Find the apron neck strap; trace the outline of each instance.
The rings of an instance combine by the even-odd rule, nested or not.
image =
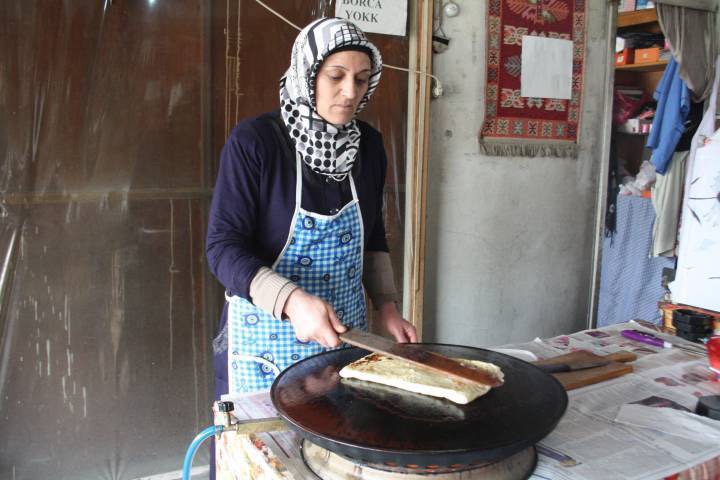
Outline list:
[[[302,192],[302,178],[303,174],[301,157],[299,152],[296,152],[296,206],[299,207],[301,206]]]
[[[353,200],[356,201],[358,200],[356,188],[354,180],[352,173],[349,173],[348,176],[349,182],[351,187],[352,195]]]

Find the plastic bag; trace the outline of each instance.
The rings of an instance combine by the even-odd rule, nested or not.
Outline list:
[[[649,101],[649,97],[644,93],[640,95],[631,95],[615,89],[613,100],[613,123],[616,125],[624,124],[627,120],[631,118]]]
[[[655,168],[649,161],[645,160],[641,165],[638,173],[636,177],[623,177],[623,183],[620,187],[619,195],[626,195],[642,196],[642,192],[647,190],[656,182],[656,173]]]

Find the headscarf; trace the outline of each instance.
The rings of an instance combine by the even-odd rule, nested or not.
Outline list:
[[[338,18],[325,18],[314,21],[304,28],[295,40],[292,50],[290,67],[280,81],[281,114],[297,152],[312,170],[341,182],[350,172],[358,154],[360,138],[360,131],[355,117],[345,125],[337,126],[326,121],[317,113],[315,95],[316,76],[324,60],[338,49],[356,49],[368,53],[371,60],[371,73],[369,77],[367,91],[359,103],[356,113],[362,110],[379,83],[382,67],[382,61],[380,53],[359,28],[349,21]]]

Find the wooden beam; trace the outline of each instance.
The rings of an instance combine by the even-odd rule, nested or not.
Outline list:
[[[431,79],[428,75],[414,74],[409,76],[408,101],[407,166],[406,191],[404,277],[403,314],[417,329],[419,339],[422,339],[424,287],[424,269],[426,234],[427,175]],[[410,69],[430,73],[432,68],[432,32],[434,0],[419,0],[410,3]]]
[[[88,203],[135,201],[180,200],[205,199],[210,200],[213,192],[211,188],[189,188],[168,188],[120,190],[81,190],[54,192],[9,193],[2,196],[2,205],[9,205],[65,204],[69,202]]]
[[[645,9],[619,13],[617,17],[617,28],[620,28],[656,22],[658,21],[656,10],[654,9]]]
[[[610,153],[610,143],[612,127],[612,113],[615,65],[614,56],[617,26],[617,5],[613,2],[608,2],[606,12],[607,24],[605,47],[606,55],[604,74],[605,78],[602,99],[604,119],[602,129],[598,134],[602,136],[600,155],[596,200],[594,233],[592,255],[591,285],[588,305],[587,324],[588,329],[596,328],[599,297],[600,275],[605,222],[609,163]]]

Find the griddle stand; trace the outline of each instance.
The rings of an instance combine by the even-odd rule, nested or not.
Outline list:
[[[239,434],[253,434],[269,432],[289,430],[289,426],[279,416],[256,419],[238,420],[231,415],[234,408],[233,402],[225,401],[216,401],[213,405],[214,422],[215,426],[220,427],[216,435],[219,437],[222,433],[229,432],[236,432]]]

